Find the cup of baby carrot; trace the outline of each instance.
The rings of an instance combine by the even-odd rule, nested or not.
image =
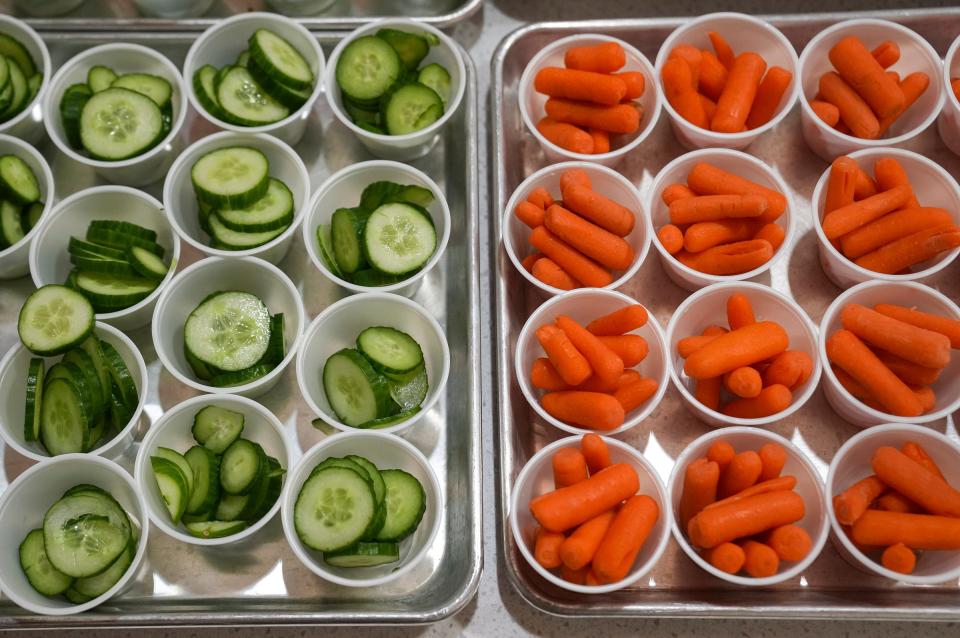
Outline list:
[[[839,296],[827,309],[821,321],[817,348],[825,368],[823,389],[827,401],[839,416],[850,423],[864,428],[883,423],[929,423],[944,418],[960,408],[960,314],[960,308],[946,296],[931,288],[914,282],[871,281],[854,286]]]
[[[838,23],[822,31],[807,44],[799,58],[801,97],[801,124],[803,136],[811,150],[828,162],[839,156],[859,149],[899,145],[916,136],[934,122],[943,104],[943,86],[940,58],[931,45],[914,31],[890,21],[878,19],[854,19]]]
[[[938,431],[917,425],[893,423],[870,428],[849,439],[837,452],[831,463],[827,478],[828,511],[835,547],[846,560],[861,570],[901,582],[918,585],[931,585],[956,580],[960,573],[960,484],[960,445]]]
[[[541,49],[530,61],[521,76],[518,91],[519,108],[524,124],[540,145],[549,162],[576,160],[614,166],[643,142],[654,128],[661,112],[661,95],[652,64],[640,51],[622,40],[598,34],[579,34],[560,39]]]
[[[634,585],[657,564],[669,541],[671,522],[667,492],[654,467],[638,450],[620,441],[591,433],[558,440],[537,452],[525,465],[516,479],[510,501],[509,519],[514,540],[525,560],[544,578],[558,587],[583,594],[603,594]]]
[[[960,36],[959,34],[950,47],[944,59],[942,74],[945,90],[944,107],[938,119],[938,129],[943,143],[956,154],[960,156]]]
[[[690,443],[676,461],[667,488],[672,506],[673,534],[685,553],[700,567],[717,578],[739,585],[768,586],[796,578],[819,556],[828,537],[827,505],[819,473],[809,459],[791,442],[777,434],[751,427],[732,427],[707,433]]]
[[[818,239],[821,266],[829,279],[842,289],[867,280],[916,281],[928,278],[947,267],[960,253],[960,186],[950,174],[934,161],[911,151],[886,147],[860,150],[838,158],[824,171],[813,192],[811,206],[820,222],[814,224]]]
[[[686,22],[670,34],[661,47],[656,60],[656,76],[664,94],[664,105],[678,141],[687,148],[717,147],[743,149],[780,122],[793,107],[798,95],[797,71],[798,63],[795,48],[782,33],[765,21],[742,13],[722,12],[710,14]]]

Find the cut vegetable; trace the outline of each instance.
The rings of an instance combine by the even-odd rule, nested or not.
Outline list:
[[[42,356],[53,356],[62,353],[79,344],[92,333],[94,325],[94,313],[90,302],[81,294],[65,286],[50,284],[39,288],[32,293],[23,304],[18,318],[18,333],[23,344],[33,353]]]
[[[269,186],[269,161],[263,153],[251,147],[226,147],[209,152],[200,158],[191,168],[191,177],[198,199],[216,208],[226,208],[239,209],[251,205],[264,196]]]
[[[345,467],[327,467],[312,473],[300,490],[294,508],[294,524],[298,535],[303,543],[314,550],[330,552],[346,548],[361,539],[374,518],[377,508],[374,490],[369,480],[359,472]]]
[[[203,408],[196,413],[191,431],[196,441],[215,454],[222,454],[235,441],[240,437],[244,427],[244,414],[218,406],[210,405]]]
[[[226,372],[243,370],[256,364],[266,352],[270,334],[270,316],[265,304],[257,296],[242,292],[224,292],[213,294],[203,301],[188,317],[184,327],[184,340],[186,346],[197,359]]]
[[[413,272],[423,267],[436,250],[437,242],[436,232],[429,214],[423,209],[407,203],[390,203],[379,207],[369,217],[364,228],[363,241],[364,250],[370,263],[378,270],[386,274],[401,275]]]
[[[91,96],[83,106],[80,119],[80,140],[83,146],[94,158],[109,161],[116,161],[138,156],[157,145],[164,137],[162,116],[159,106],[149,98],[140,93],[122,88],[112,87]]]
[[[343,423],[355,427],[377,418],[388,416],[396,411],[395,406],[390,397],[389,388],[386,378],[376,371],[369,362],[359,351],[352,349],[344,349],[327,358],[323,371],[323,383],[326,396],[333,411]]]

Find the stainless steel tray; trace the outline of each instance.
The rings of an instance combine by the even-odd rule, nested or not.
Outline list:
[[[506,578],[531,605],[548,613],[571,616],[668,617],[782,617],[943,620],[960,618],[960,589],[957,582],[935,587],[906,587],[860,572],[845,562],[829,543],[821,556],[800,578],[769,589],[736,588],[711,577],[690,561],[672,538],[666,553],[643,584],[622,591],[592,597],[567,592],[543,580],[526,563],[513,541],[506,515],[514,480],[531,454],[563,434],[538,418],[525,402],[512,372],[516,338],[529,313],[544,300],[515,270],[499,243],[495,257],[497,335],[492,359],[496,365],[500,540],[504,553]],[[517,103],[518,80],[527,62],[547,43],[570,34],[592,32],[616,36],[632,44],[653,60],[662,41],[683,19],[664,19],[547,23],[524,27],[506,37],[493,59],[492,110],[493,125],[494,205],[491,212],[492,238],[500,242],[500,215],[507,200],[521,180],[547,163],[541,150],[522,124]],[[790,254],[759,281],[793,296],[816,323],[839,290],[828,281],[819,267],[810,198],[815,182],[827,165],[808,150],[800,134],[799,115],[795,109],[777,129],[767,134],[747,150],[778,170],[789,186],[798,223],[797,237]],[[643,451],[665,480],[682,448],[708,429],[685,410],[673,386],[648,421],[619,437]],[[823,475],[836,449],[857,430],[834,415],[819,390],[802,410],[772,428],[806,450]],[[665,113],[650,138],[617,168],[646,194],[657,171],[684,151],[673,136]],[[641,302],[665,325],[671,314],[688,293],[670,282],[653,250],[634,279],[621,289]],[[960,9],[888,12],[877,14],[916,29],[943,55],[960,23]],[[820,30],[854,14],[812,14],[768,17],[799,49]],[[933,127],[907,146],[941,163],[954,176],[960,175],[960,158],[949,154]],[[954,299],[960,298],[960,268],[955,264],[929,283]],[[931,424],[954,437],[958,435],[951,419]]]
[[[452,370],[444,397],[406,437],[428,456],[442,484],[445,507],[442,527],[426,559],[400,581],[372,590],[355,590],[327,584],[300,564],[285,540],[278,515],[245,545],[206,549],[178,542],[154,527],[150,535],[147,559],[131,590],[92,611],[72,617],[46,617],[29,614],[6,599],[0,599],[0,629],[27,628],[199,625],[276,625],[426,623],[442,619],[461,609],[475,594],[481,569],[480,351],[479,344],[476,72],[466,53],[467,95],[438,144],[428,156],[413,163],[442,185],[451,208],[452,228],[446,255],[425,280],[414,299],[429,309],[443,326],[450,346]],[[333,172],[358,161],[373,159],[343,125],[337,124],[323,99],[312,114],[305,139],[295,148],[307,164],[313,189]],[[152,46],[180,65],[194,34],[44,33],[55,66],[89,46],[121,38]],[[149,326],[130,334],[147,360],[149,392],[139,438],[163,412],[194,393],[163,370],[153,346]],[[295,432],[304,451],[325,436],[310,425],[314,416],[301,397],[291,365],[276,389],[259,399]],[[280,266],[301,290],[309,319],[344,294],[311,265],[298,232],[290,253]],[[15,317],[26,295],[34,289],[29,276],[0,283],[0,352],[16,343]],[[93,175],[69,165],[48,143],[44,149],[55,175],[58,199],[97,183]],[[0,443],[3,464],[1,490],[31,463]],[[192,113],[184,130],[196,138],[207,127]],[[345,34],[325,32],[315,34],[326,49],[332,47]],[[185,245],[180,267],[202,257]],[[120,460],[131,471],[135,448]],[[161,181],[145,189],[160,199]]]
[[[482,4],[483,0],[335,0],[329,9],[313,15],[296,15],[278,9],[265,0],[214,0],[209,10],[199,17],[179,20],[146,16],[138,7],[134,0],[85,0],[82,5],[62,15],[51,17],[31,17],[16,5],[14,0],[1,0],[0,13],[9,13],[25,19],[36,29],[95,30],[105,28],[128,30],[201,31],[212,25],[219,18],[250,11],[275,11],[295,17],[308,29],[341,30],[352,30],[372,20],[384,17],[407,17],[442,28],[450,27],[472,15]]]

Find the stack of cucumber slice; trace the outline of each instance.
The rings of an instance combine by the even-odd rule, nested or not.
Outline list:
[[[314,91],[315,77],[310,66],[299,51],[288,41],[272,31],[259,28],[248,40],[249,49],[242,52],[234,64],[218,69],[209,64],[201,67],[193,74],[193,88],[199,102],[210,114],[220,120],[241,126],[255,127],[270,124],[284,119],[304,105]]]
[[[431,34],[421,35],[384,27],[375,34],[358,38],[347,45],[341,54],[336,67],[336,80],[341,91],[344,109],[354,124],[373,133],[392,135],[403,135],[418,131],[436,122],[444,113],[451,89],[451,77],[447,69],[440,64],[434,63],[418,68],[437,39]]]
[[[150,295],[167,275],[169,267],[163,260],[165,249],[157,241],[157,233],[153,230],[130,222],[115,220],[95,220],[90,222],[85,238],[71,236],[68,246],[70,261],[74,266],[65,283],[87,297],[97,313],[108,313],[120,311],[138,303]]]
[[[270,314],[265,303],[253,294],[237,291],[211,293],[188,317],[184,327],[184,352],[187,360],[197,377],[212,386],[223,387],[242,385],[266,375],[285,358],[284,313]]]
[[[19,547],[19,562],[27,580],[36,591],[45,596],[64,595],[72,604],[83,604],[106,593],[121,579],[133,563],[137,550],[138,532],[122,507],[111,494],[97,486],[80,483],[66,491],[61,498],[46,511],[42,527],[30,531]]]
[[[213,247],[226,250],[247,250],[268,243],[280,235],[293,223],[295,202],[292,192],[283,181],[269,176],[269,159],[260,151],[250,147],[226,147],[209,152],[195,162],[191,170],[191,178],[197,198],[200,227],[211,237]]]
[[[375,464],[362,456],[350,455],[342,458],[328,458],[315,467],[301,488],[294,507],[294,525],[299,538],[307,547],[323,553],[323,560],[329,565],[348,568],[371,567],[400,561],[399,543],[418,528],[426,509],[425,491],[417,478],[400,469],[379,470]]]
[[[78,83],[67,87],[60,100],[60,114],[63,130],[69,144],[76,150],[86,152],[91,158],[106,161],[119,161],[139,156],[156,146],[170,133],[173,117],[173,87],[167,80],[159,76],[142,73],[119,74],[109,67],[97,65],[89,69],[86,83]]]
[[[40,201],[41,195],[39,183],[32,169],[19,157],[12,155],[2,155],[0,159],[0,250],[16,244],[37,224],[44,209],[44,203]],[[0,34],[0,43],[2,43],[2,34]]]
[[[8,34],[0,33],[0,123],[10,120],[26,109],[31,104],[38,93],[43,80],[43,76],[29,52],[21,42]]]
[[[33,353],[39,356],[30,360],[26,381],[24,436],[26,441],[38,441],[50,455],[90,451],[125,427],[133,416],[139,403],[139,392],[130,372],[117,350],[108,342],[99,339],[93,334],[94,310],[88,300],[76,291],[61,285],[47,285],[35,291],[26,300],[19,315],[18,330],[21,341]],[[43,357],[64,356],[47,369]]]
[[[330,356],[325,363],[322,376],[324,389],[328,402],[339,420],[349,426],[360,428],[382,428],[404,421],[416,413],[427,396],[429,385],[422,351],[419,345],[410,335],[391,327],[371,327],[362,331],[356,339],[357,349],[345,348]]]
[[[359,205],[352,208],[341,208],[333,212],[330,225],[320,224],[317,229],[319,252],[326,266],[335,276],[359,285],[372,287],[387,285],[403,281],[424,267],[437,249],[437,237],[432,217],[425,209],[434,199],[433,193],[424,187],[382,181],[369,184],[362,192]]]
[[[244,427],[244,414],[209,404],[196,413],[192,429],[193,435],[198,444],[183,454],[166,447],[158,447],[150,460],[155,479],[173,525],[183,523],[189,533],[200,538],[220,538],[238,533],[267,514],[281,494],[285,470],[277,459],[267,455],[260,445],[240,436]]]

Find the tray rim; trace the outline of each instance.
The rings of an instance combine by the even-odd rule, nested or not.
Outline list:
[[[498,161],[504,152],[505,128],[502,114],[505,106],[504,85],[504,61],[515,45],[531,33],[556,31],[559,35],[575,29],[602,31],[630,28],[678,28],[689,16],[672,17],[550,21],[526,24],[508,33],[497,46],[491,59],[490,114],[491,128],[489,136],[493,161],[497,162],[496,170],[491,172],[492,190],[489,230],[494,250],[490,250],[491,272],[494,276],[492,302],[496,316],[491,347],[491,363],[495,386],[493,406],[495,470],[497,482],[495,510],[498,530],[496,538],[503,568],[509,583],[525,602],[539,611],[556,617],[625,618],[769,619],[906,620],[948,622],[960,619],[960,604],[904,608],[890,605],[833,605],[828,608],[811,604],[798,605],[689,603],[678,600],[665,604],[640,600],[618,610],[611,605],[595,608],[558,602],[532,586],[520,571],[531,570],[515,547],[507,512],[514,478],[511,464],[515,454],[508,441],[514,429],[501,402],[513,382],[511,353],[504,339],[507,329],[501,234],[501,212],[507,200],[505,163]],[[907,23],[921,19],[960,18],[960,7],[822,12],[787,14],[755,14],[758,18],[781,24],[802,24],[806,22],[872,17]],[[709,590],[733,599],[745,599],[762,590],[717,588]],[[882,594],[896,599],[899,589]],[[956,599],[956,592],[935,595]]]

